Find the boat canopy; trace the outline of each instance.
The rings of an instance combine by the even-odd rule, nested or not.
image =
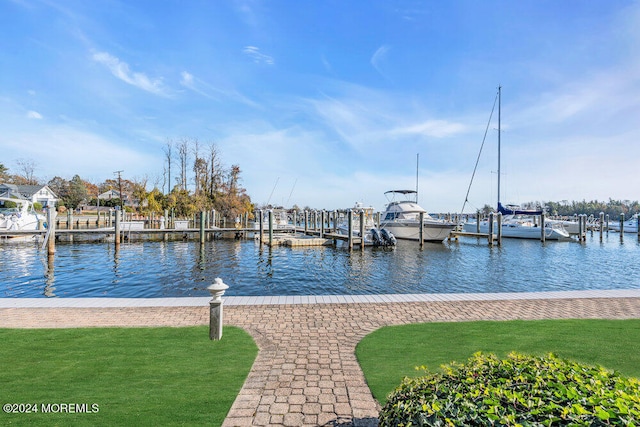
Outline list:
[[[509,205],[508,204],[506,209],[501,203],[498,203],[498,211],[504,215],[541,215],[543,212],[543,210],[525,210],[519,209],[519,206]]]
[[[406,194],[413,194],[418,192],[414,190],[389,190],[391,191],[387,191],[383,194],[393,193]]]

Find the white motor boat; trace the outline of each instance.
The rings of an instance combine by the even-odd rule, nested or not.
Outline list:
[[[422,241],[441,242],[448,237],[457,224],[453,222],[435,218],[429,215],[426,210],[419,205],[415,200],[409,200],[409,195],[417,196],[417,192],[413,190],[393,190],[385,192],[385,194],[392,194],[394,198],[399,196],[405,198],[402,200],[392,200],[387,206],[381,220],[380,227],[392,233],[397,239],[412,240],[420,240],[420,227],[422,226]],[[424,215],[422,224],[420,222],[420,214]]]
[[[32,202],[28,200],[0,197],[0,232],[21,231],[33,231],[38,230],[43,223],[44,225],[45,217],[34,210]],[[20,234],[12,235],[3,233],[1,238],[7,238],[26,237]],[[25,236],[29,238],[32,236]]]
[[[624,233],[638,233],[638,227],[639,215],[637,214],[631,218],[624,221],[622,225]],[[611,221],[610,219],[608,227],[610,231],[620,232],[621,227],[620,225],[620,221]]]

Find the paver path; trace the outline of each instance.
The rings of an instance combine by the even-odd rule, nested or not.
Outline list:
[[[419,302],[238,305],[225,306],[224,323],[242,327],[253,336],[261,351],[241,391],[225,421],[224,426],[277,425],[374,426],[379,408],[367,386],[354,354],[356,344],[367,334],[385,325],[435,321],[571,318],[640,318],[640,298],[636,297],[608,298],[508,299],[468,301],[427,301]],[[49,308],[0,308],[0,327],[154,326],[179,326],[208,324],[208,306],[173,307]]]

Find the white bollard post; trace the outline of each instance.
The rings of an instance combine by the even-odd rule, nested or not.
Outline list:
[[[207,288],[212,295],[212,299],[210,302],[210,327],[209,336],[211,340],[219,340],[222,338],[223,324],[223,303],[222,296],[228,287],[220,278],[216,278],[213,284]]]

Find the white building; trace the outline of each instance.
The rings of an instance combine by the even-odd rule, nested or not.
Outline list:
[[[59,199],[55,193],[46,185],[19,185],[3,183],[0,186],[0,197],[6,197],[29,200],[33,203],[37,203],[41,204],[43,208],[49,206],[55,207],[55,205]]]

